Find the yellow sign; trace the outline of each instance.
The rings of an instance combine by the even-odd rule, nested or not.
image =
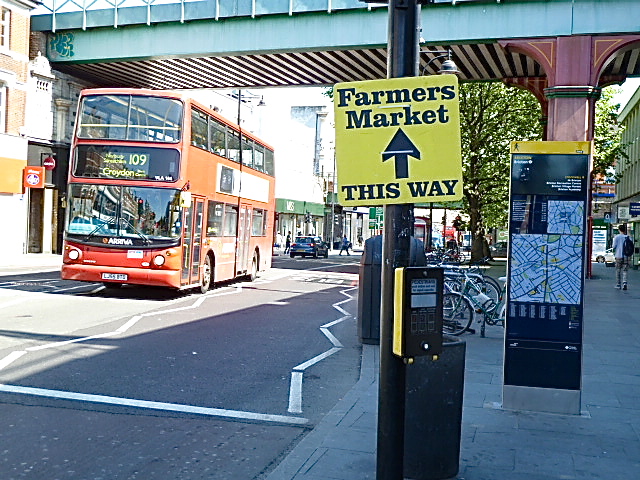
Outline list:
[[[458,81],[456,75],[442,75],[343,83],[337,84],[334,89],[337,178],[340,203],[347,206],[454,201],[462,198],[462,175],[459,116]]]

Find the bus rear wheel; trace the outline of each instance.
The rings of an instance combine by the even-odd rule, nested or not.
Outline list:
[[[206,255],[202,275],[202,280],[200,288],[200,292],[204,294],[211,288],[213,281],[213,277],[212,260],[210,255]]]

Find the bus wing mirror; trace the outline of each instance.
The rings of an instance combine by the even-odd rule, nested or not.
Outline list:
[[[191,192],[184,191],[180,191],[180,206],[182,207],[189,208],[191,205],[192,198],[191,197]]]

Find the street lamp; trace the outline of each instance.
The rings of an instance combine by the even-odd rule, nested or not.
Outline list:
[[[437,73],[440,74],[456,74],[460,73],[460,72],[455,63],[451,58],[451,49],[445,50],[424,50],[420,53],[425,53],[438,54],[428,61],[422,70],[422,75],[426,75],[428,67],[435,61],[446,57],[447,59],[443,61]]]
[[[451,58],[451,50],[426,50],[420,51],[425,53],[438,54],[428,61],[422,70],[422,75],[426,75],[428,67],[435,61],[446,57],[447,59],[443,61],[437,73],[440,74],[456,74],[460,73],[455,63]],[[429,250],[431,250],[433,243],[433,202],[430,202],[430,221]],[[443,247],[445,236],[443,231],[443,233]],[[446,217],[446,208],[445,210],[445,219]]]

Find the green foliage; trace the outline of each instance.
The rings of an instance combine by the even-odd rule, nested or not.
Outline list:
[[[478,241],[482,242],[487,229],[506,225],[507,220],[510,171],[510,142],[517,140],[540,140],[542,135],[542,128],[540,124],[541,109],[535,97],[529,92],[497,82],[491,83],[463,83],[460,88],[461,131],[464,187],[464,211],[470,216],[469,226],[473,235],[474,245],[472,252],[474,259],[478,259],[486,254],[486,245],[475,245]]]
[[[537,100],[530,92],[495,82],[491,83],[462,83],[460,90],[461,129],[464,187],[464,211],[469,217],[469,228],[473,236],[472,259],[476,260],[487,254],[484,236],[489,228],[503,228],[507,225],[510,163],[509,148],[511,141],[542,140],[541,108]],[[617,122],[617,114],[620,108],[612,99],[618,89],[606,87],[597,103],[594,125],[594,173],[616,178],[611,172],[616,160],[627,156],[621,143],[622,130]]]
[[[629,157],[625,152],[625,146],[621,142],[623,128],[618,124],[617,115],[620,110],[620,104],[613,102],[613,96],[620,91],[619,87],[605,87],[602,91],[602,95],[596,104],[596,108],[594,126],[594,141],[593,172],[594,176],[601,175],[619,181],[620,175],[613,173],[616,160]]]

